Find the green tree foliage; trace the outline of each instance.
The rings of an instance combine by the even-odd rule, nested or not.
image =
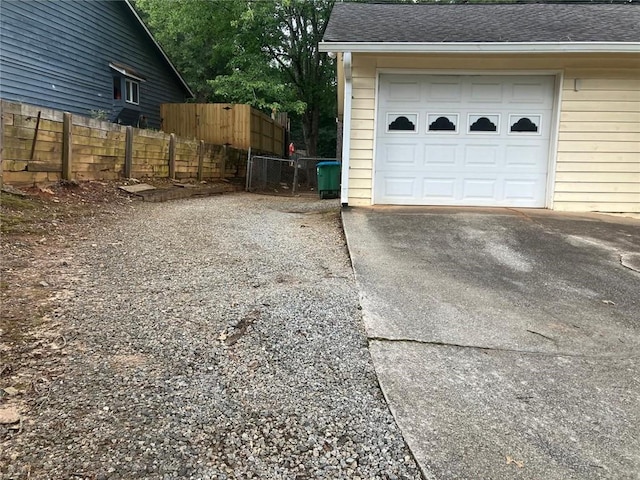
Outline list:
[[[324,131],[321,152],[335,154],[335,62],[325,54],[318,51],[318,43],[322,38],[334,0],[175,0],[136,0],[135,4],[159,41],[195,91],[198,101],[224,101],[249,104],[266,111],[287,111],[300,122],[308,155],[317,155],[320,131]]]
[[[197,101],[201,102],[222,100],[209,85],[208,80],[231,72],[229,63],[233,57],[233,44],[230,40],[236,32],[230,21],[239,15],[242,6],[236,1],[206,0],[135,0],[135,6],[157,39],[195,93]]]
[[[318,43],[322,38],[335,0],[238,0],[245,10],[233,24],[236,28],[231,74],[219,76],[210,82],[214,89],[229,100],[249,103],[258,107],[290,112],[299,116],[308,155],[318,155],[318,144],[323,143],[323,154],[327,149],[326,145],[335,140],[335,62],[325,54],[318,51]],[[333,123],[334,127],[328,141],[320,142],[321,124]]]

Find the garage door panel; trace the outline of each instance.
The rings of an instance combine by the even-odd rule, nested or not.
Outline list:
[[[544,85],[538,82],[514,81],[510,86],[510,94],[507,101],[512,104],[523,105],[521,104],[534,105],[548,105],[550,109],[550,99],[547,90]]]
[[[544,191],[541,191],[539,187],[541,179],[542,178],[539,177],[528,180],[520,179],[506,179],[504,183],[504,198],[511,203],[522,202],[526,203],[538,201],[543,194],[544,196]]]
[[[458,165],[460,156],[458,152],[461,146],[454,143],[441,143],[439,144],[431,144],[423,145],[424,153],[424,167],[428,168],[445,167],[449,168]]]
[[[374,203],[408,204],[512,206],[544,207],[546,190],[554,77],[480,76],[392,75],[384,74],[380,76],[374,172]],[[416,125],[411,132],[389,131],[386,121],[403,113]],[[391,91],[403,84],[412,85],[411,96],[413,100],[418,84],[421,101],[402,101],[396,91],[390,99]]]
[[[501,148],[501,144],[487,144],[483,145],[471,144],[465,146],[464,153],[464,166],[472,167],[474,169],[490,167],[497,167],[499,160],[499,152]]]
[[[424,199],[437,199],[441,201],[455,201],[457,189],[457,179],[454,177],[450,177],[446,178],[425,178],[422,182],[422,193],[421,197]]]
[[[461,82],[459,78],[443,78],[441,79],[435,80],[427,85],[425,89],[427,102],[432,103],[459,103],[462,99],[463,92]]]
[[[383,145],[381,149],[381,168],[386,169],[395,169],[400,168],[404,169],[411,168],[416,168],[418,165],[418,143],[412,142],[390,142],[390,143]]]
[[[382,179],[382,192],[384,198],[394,199],[410,199],[416,197],[416,186],[417,180],[414,176],[400,177],[392,177],[394,176]]]
[[[462,179],[444,174],[440,176],[436,175],[407,177],[391,175],[376,181],[376,191],[380,193],[376,199],[378,203],[398,203],[409,205],[461,205],[496,206],[529,206],[531,202],[538,202],[544,198],[544,190],[540,188],[540,178],[534,177],[528,180],[499,177],[488,177],[481,175],[477,175]]]
[[[503,83],[497,79],[494,81],[471,81],[468,100],[472,103],[485,103],[489,104],[502,103],[503,99]]]
[[[409,101],[416,102],[420,102],[421,92],[421,88],[420,83],[417,81],[391,81],[388,85],[388,102],[405,102]]]
[[[473,201],[491,201],[499,196],[497,178],[474,178],[469,176],[462,180],[462,199]]]
[[[546,165],[546,160],[548,153],[547,149],[541,145],[519,144],[505,146],[505,167],[510,170],[526,171],[528,170],[541,172],[541,165],[542,164]],[[546,173],[546,167],[545,169],[540,173]]]

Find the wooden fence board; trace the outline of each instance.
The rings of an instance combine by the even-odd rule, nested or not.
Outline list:
[[[52,121],[53,120],[42,119],[40,125],[40,129],[43,131],[61,132],[63,131],[63,127],[62,122]]]
[[[62,163],[56,164],[51,162],[33,161],[29,161],[26,170],[30,172],[60,172],[62,167]]]
[[[3,167],[4,171],[10,171],[14,172],[21,171],[27,171],[27,167],[29,163],[27,160],[7,160],[5,155],[5,159],[3,161]]]
[[[280,155],[284,154],[284,128],[269,116],[252,108],[248,105],[238,104],[162,104],[161,108],[162,126],[163,131],[174,134],[187,139],[191,138],[204,141],[211,144],[226,145],[236,149],[246,150],[250,147],[255,151]]]

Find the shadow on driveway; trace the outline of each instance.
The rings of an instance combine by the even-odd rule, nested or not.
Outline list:
[[[639,478],[640,466],[640,259],[640,221],[592,214],[572,215],[537,210],[380,207],[369,209],[350,209],[343,212],[344,227],[359,287],[371,353],[387,401],[426,478],[530,479]]]

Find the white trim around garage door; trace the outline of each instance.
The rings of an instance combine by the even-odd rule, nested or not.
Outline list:
[[[379,116],[378,114],[379,104],[379,86],[381,69],[377,69],[374,84],[374,111],[373,134],[373,149],[372,153],[371,176],[371,205],[376,205],[375,196],[375,170],[377,146],[377,136]]]
[[[564,71],[556,72],[555,76],[556,80],[553,108],[553,121],[550,139],[549,154],[549,160],[547,180],[546,203],[546,208],[553,209],[554,205],[555,182],[557,162],[559,138],[561,114],[562,95],[564,80]]]
[[[547,179],[545,197],[545,208],[553,209],[554,191],[558,148],[562,90],[565,73],[561,70],[463,70],[441,69],[423,69],[419,70],[411,69],[385,68],[377,68],[375,77],[374,124],[371,190],[371,204],[376,205],[375,178],[376,172],[377,140],[379,94],[380,74],[400,74],[433,75],[486,76],[553,76],[555,80],[555,89],[553,102],[550,140],[547,170]]]

